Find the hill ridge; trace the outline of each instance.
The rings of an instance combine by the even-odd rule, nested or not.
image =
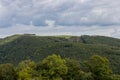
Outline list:
[[[120,67],[120,39],[111,38],[99,36],[86,36],[86,35],[79,37],[81,36],[56,36],[37,36],[33,34],[26,34],[22,35],[16,35],[8,37],[4,39],[2,39],[3,41],[1,46],[0,44],[0,63],[8,63],[18,64],[20,61],[28,59],[33,59],[31,60],[37,61],[41,60],[49,55],[54,54],[52,53],[58,54],[63,57],[73,58],[78,60],[82,60],[86,59],[92,55],[96,54],[104,56],[108,58],[112,64],[113,65],[112,67],[115,73],[119,73],[120,75],[119,65]],[[7,40],[8,39],[7,43],[6,41],[4,43],[4,40]],[[0,43],[1,45],[1,40]]]

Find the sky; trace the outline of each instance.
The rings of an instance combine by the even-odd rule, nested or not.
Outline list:
[[[0,0],[0,36],[1,38],[15,34],[35,34],[44,36],[53,35],[74,35],[78,36],[83,35],[95,35],[108,36],[118,38],[120,38],[120,0]]]

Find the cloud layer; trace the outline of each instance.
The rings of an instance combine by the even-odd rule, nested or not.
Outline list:
[[[118,0],[73,0],[0,0],[0,37],[4,37],[4,36],[12,34],[25,33],[33,33],[43,35],[68,35],[66,34],[73,35],[82,35],[86,34],[91,35],[102,35],[116,37],[120,38],[120,5],[120,1]]]

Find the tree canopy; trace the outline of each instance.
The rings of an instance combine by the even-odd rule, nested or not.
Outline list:
[[[61,58],[61,56],[53,54],[45,58],[41,61],[37,62],[35,62],[31,60],[25,60],[19,63],[16,67],[11,64],[7,63],[8,64],[0,64],[0,80],[120,80],[120,75],[112,73],[112,69],[110,67],[110,63],[108,59],[104,57],[98,55],[94,55],[84,62],[81,62],[73,59],[67,58]],[[83,66],[84,63],[84,68]]]

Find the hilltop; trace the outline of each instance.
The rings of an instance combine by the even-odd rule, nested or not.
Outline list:
[[[109,37],[99,36],[90,36],[86,35],[80,36],[37,36],[33,34],[25,34],[23,35],[15,35],[11,36],[1,39],[0,40],[0,63],[10,63],[17,64],[21,61],[24,60],[29,59],[33,60],[37,62],[37,61],[41,60],[49,55],[54,54],[58,54],[64,58],[70,58],[82,61],[86,59],[95,54],[101,55],[107,57],[110,61],[113,69],[115,73],[119,73],[120,75],[119,65],[120,67],[120,39],[113,38]],[[82,63],[81,64],[82,66]]]

